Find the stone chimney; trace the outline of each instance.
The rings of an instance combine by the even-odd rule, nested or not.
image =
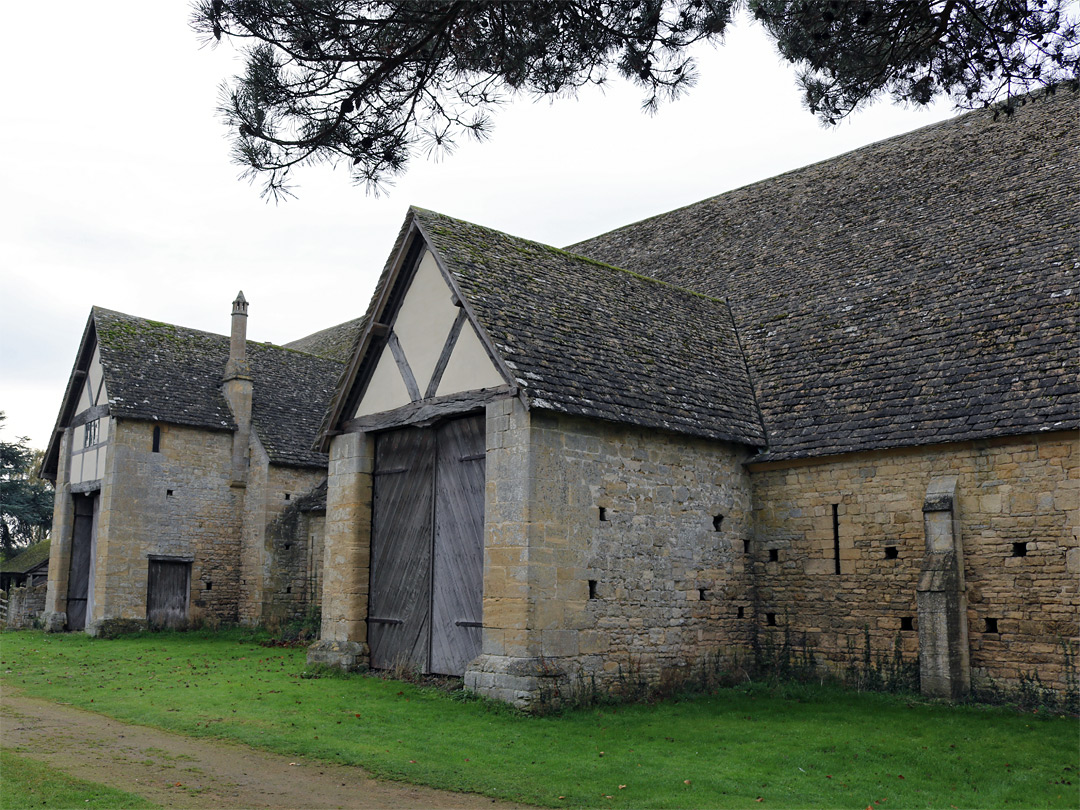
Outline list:
[[[230,482],[232,486],[246,487],[251,423],[253,381],[246,354],[246,337],[248,304],[241,290],[233,302],[231,323],[230,352],[223,376],[223,391],[237,426],[233,439]]]

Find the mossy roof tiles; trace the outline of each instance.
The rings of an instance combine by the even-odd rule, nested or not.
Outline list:
[[[1010,117],[991,110],[974,112],[682,208],[571,246],[569,250],[730,301],[767,430],[769,450],[763,458],[791,458],[1075,428],[1078,424],[1078,307],[1080,255],[1080,93],[1060,88],[1055,95],[1030,99]]]
[[[0,562],[0,572],[22,574],[49,560],[50,546],[51,540],[45,540],[32,544],[19,553],[7,560]]]
[[[358,318],[319,331],[299,339],[283,344],[284,348],[292,349],[344,363],[351,359],[364,319]]]
[[[531,406],[760,446],[764,438],[751,387],[728,306],[722,301],[553,248],[414,207],[410,214],[456,284]]]
[[[234,429],[233,418],[221,390],[222,377],[229,354],[229,337],[140,318],[97,307],[92,311],[112,416],[123,418],[155,421],[220,430]],[[278,346],[247,341],[247,352],[253,380],[252,426],[273,463],[289,466],[326,466],[326,456],[311,449],[342,366],[340,362]]]

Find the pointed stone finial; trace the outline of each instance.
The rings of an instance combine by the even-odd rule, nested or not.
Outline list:
[[[238,293],[236,298],[233,302],[232,315],[247,315],[248,303],[241,289]]]

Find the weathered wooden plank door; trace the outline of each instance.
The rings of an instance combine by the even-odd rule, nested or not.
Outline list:
[[[85,630],[89,590],[90,571],[92,564],[92,548],[94,513],[96,495],[75,495],[73,499],[74,515],[67,598],[67,630]]]
[[[482,416],[447,421],[437,431],[437,448],[432,606],[431,671],[439,674],[462,675],[470,661],[481,653],[483,543],[485,468],[485,422]]]
[[[374,474],[368,636],[371,665],[376,668],[406,667],[428,672],[430,639],[431,550],[435,436],[431,430],[407,428],[381,434],[376,437]]]
[[[184,625],[188,617],[188,604],[191,563],[184,561],[150,559],[148,570],[147,609],[147,622],[152,627],[179,627]]]
[[[403,666],[423,672],[460,675],[481,649],[485,422],[483,416],[451,420],[436,428],[409,428],[378,434],[375,447],[368,637],[371,666],[382,669]]]

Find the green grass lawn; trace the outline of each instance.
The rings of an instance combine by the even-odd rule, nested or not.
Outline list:
[[[0,810],[12,810],[19,808],[107,808],[111,810],[153,808],[159,807],[141,797],[96,783],[74,778],[41,762],[0,748]]]
[[[150,634],[107,641],[31,632],[0,633],[0,678],[28,694],[66,702],[125,720],[197,736],[227,738],[285,754],[359,765],[382,777],[549,806],[653,808],[700,807],[990,808],[1079,807],[1080,728],[1076,719],[973,706],[951,707],[892,696],[848,693],[826,687],[753,685],[656,705],[606,706],[544,717],[523,716],[501,705],[361,675],[304,679],[305,650],[260,647],[252,635],[234,631],[224,634]]]

